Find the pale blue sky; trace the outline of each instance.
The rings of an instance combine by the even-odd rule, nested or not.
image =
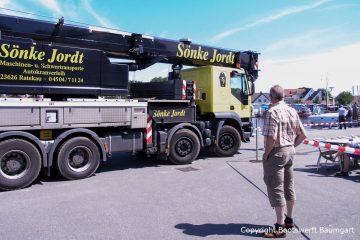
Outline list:
[[[193,42],[240,50],[253,50],[261,53],[259,64],[262,71],[257,82],[257,89],[266,91],[273,83],[278,83],[287,88],[307,86],[316,88],[325,86],[325,79],[327,74],[330,86],[335,86],[334,94],[344,90],[351,91],[352,85],[360,85],[360,77],[356,70],[360,67],[358,59],[360,51],[360,0],[279,0],[275,1],[255,0],[243,1],[237,0],[180,0],[61,0],[0,0],[0,7],[29,12],[58,18],[63,16],[66,22],[70,20],[106,27],[118,28],[124,31],[135,32],[173,39],[178,39],[186,37],[191,38]],[[148,80],[157,75],[166,75],[168,67],[161,64],[142,73],[136,73],[136,78]],[[1,11],[7,13],[5,9]]]

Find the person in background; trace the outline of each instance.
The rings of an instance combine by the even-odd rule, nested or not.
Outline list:
[[[356,101],[353,105],[352,114],[352,118],[353,122],[356,122],[357,126],[359,126],[358,119],[359,115],[358,117],[359,112],[358,105]]]
[[[343,155],[343,166],[342,171],[335,173],[335,176],[349,176],[350,158],[351,158],[355,159],[359,161],[360,159],[360,155],[352,154],[341,152],[340,153],[339,151],[331,156],[334,158],[335,160],[335,158]],[[349,144],[345,145],[352,148],[360,148],[360,141],[354,141]]]
[[[315,105],[313,110],[313,114],[315,115],[319,115],[321,110],[319,106],[317,105]]]
[[[352,128],[352,107],[350,106],[348,106],[347,109],[346,122],[347,120],[349,128]]]
[[[345,130],[346,129],[346,125],[345,123],[346,119],[347,111],[344,107],[345,106],[341,105],[340,106],[338,110],[339,124],[339,129],[342,129],[343,125]]]
[[[294,227],[293,212],[296,198],[295,191],[293,171],[293,161],[295,154],[295,147],[301,144],[306,137],[305,130],[295,109],[290,107],[283,101],[284,95],[284,91],[281,86],[275,85],[270,90],[270,98],[272,106],[267,112],[264,120],[263,133],[265,140],[265,150],[263,156],[264,181],[266,185],[270,204],[275,209],[277,221],[273,230],[264,232],[262,237],[269,238],[281,238],[286,237],[286,233],[285,229],[290,229]],[[287,209],[287,214],[285,219],[285,209]]]

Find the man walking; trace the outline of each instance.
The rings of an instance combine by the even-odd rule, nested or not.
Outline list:
[[[356,101],[353,106],[353,110],[352,114],[353,114],[352,118],[353,122],[354,122],[358,125],[355,126],[359,126],[358,119],[359,118],[358,114],[359,110],[358,112],[358,105]]]
[[[348,106],[347,109],[346,121],[348,122],[349,126],[349,128],[352,128],[352,107],[350,106]]]
[[[295,109],[288,106],[283,102],[284,92],[282,86],[276,85],[270,89],[270,99],[273,106],[267,113],[264,120],[263,133],[265,140],[265,151],[263,155],[264,181],[266,185],[269,199],[271,206],[275,208],[277,220],[273,231],[263,233],[263,237],[270,238],[286,237],[285,229],[290,229],[294,227],[293,216],[293,211],[296,198],[295,194],[293,174],[293,161],[295,153],[295,147],[302,143],[306,136],[305,130]],[[285,217],[285,207],[287,209],[286,220]]]
[[[343,129],[342,128],[343,125],[345,130],[346,130],[346,122],[345,124],[346,119],[347,111],[344,107],[345,106],[341,105],[340,106],[338,110],[339,125],[339,129]]]

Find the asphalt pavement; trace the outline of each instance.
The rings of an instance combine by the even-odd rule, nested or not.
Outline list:
[[[219,158],[202,154],[192,165],[178,166],[152,159],[126,154],[117,154],[101,165],[94,177],[76,181],[67,181],[57,176],[48,177],[42,176],[30,187],[16,191],[0,192],[0,240],[79,239],[153,240],[166,239],[249,239],[260,236],[260,231],[265,230],[275,222],[275,212],[269,205],[265,186],[262,179],[262,163],[251,161],[256,159],[255,137],[251,143],[242,144],[239,154],[229,158]],[[295,161],[295,177],[298,200],[296,204],[295,219],[297,230],[288,234],[287,239],[360,239],[360,169],[352,171],[351,176],[344,178],[333,176],[339,166],[323,166],[318,172],[315,168],[319,150],[311,146],[302,145],[297,148],[297,155]],[[325,137],[360,135],[360,128],[342,130],[326,129],[308,130],[309,139]],[[259,135],[259,146],[262,146],[263,138]],[[262,151],[258,151],[261,159]]]

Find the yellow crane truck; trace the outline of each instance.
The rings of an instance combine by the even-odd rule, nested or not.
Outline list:
[[[79,179],[91,176],[98,169],[99,163],[115,152],[143,152],[149,155],[159,156],[176,164],[188,164],[196,159],[201,149],[211,149],[219,156],[231,156],[239,150],[241,142],[248,142],[252,130],[251,117],[251,96],[254,92],[254,84],[258,74],[257,64],[258,53],[251,51],[238,51],[194,44],[188,38],[177,41],[144,35],[90,26],[79,26],[64,24],[64,19],[54,22],[0,14],[0,93],[3,97],[0,102],[0,189],[11,190],[26,187],[36,179],[42,168],[48,176],[54,168],[66,179]],[[156,63],[173,64],[167,81],[161,82],[133,83],[129,86],[129,72],[143,70]],[[22,94],[32,95],[36,97],[17,97]],[[121,96],[110,99],[105,96]],[[191,66],[183,70],[183,66]]]

